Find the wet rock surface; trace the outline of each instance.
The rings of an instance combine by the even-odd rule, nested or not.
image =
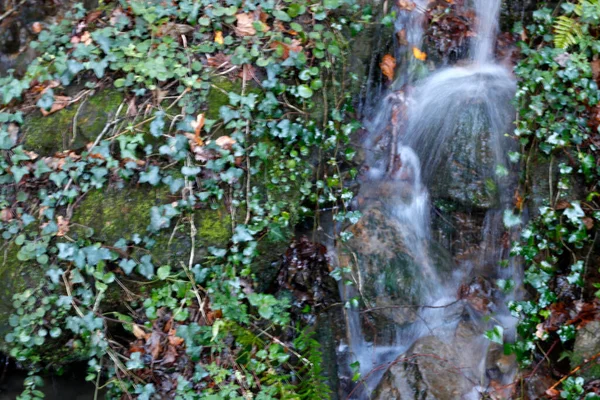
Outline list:
[[[577,333],[574,346],[574,357],[572,357],[573,363],[572,368],[575,368],[579,364],[596,356],[600,353],[600,321],[596,320],[588,323],[580,329]],[[600,359],[596,359],[595,361],[591,361],[589,367],[583,369],[581,375],[587,378],[598,378],[600,375]]]
[[[459,356],[458,352],[450,345],[433,336],[427,336],[418,340],[405,355],[398,358],[385,374],[372,399],[377,400],[410,400],[417,399],[422,400],[459,399],[468,392],[471,385],[455,364]]]
[[[385,205],[385,201],[372,203],[363,213],[361,220],[349,230],[354,237],[339,250],[340,266],[351,266],[358,280],[358,290],[367,303],[366,308],[374,311],[369,313],[371,318],[382,317],[397,325],[402,325],[416,320],[417,308],[397,306],[416,306],[429,289],[436,284],[422,263],[426,263],[434,271],[441,276],[447,275],[451,269],[448,255],[435,244],[424,243],[428,248],[426,260],[416,244],[409,242],[403,234],[413,229],[397,219]],[[386,190],[394,191],[384,186],[378,194],[384,198],[390,195]],[[382,325],[380,321],[374,325]]]

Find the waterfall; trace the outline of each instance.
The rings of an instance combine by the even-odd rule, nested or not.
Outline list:
[[[481,64],[492,61],[494,46],[498,30],[501,1],[495,0],[475,0],[475,7],[477,18],[476,30],[477,32],[477,37],[471,50],[473,54],[472,58],[476,63]]]
[[[353,394],[353,399],[368,398],[366,394],[374,389],[383,372],[374,367],[394,360],[420,338],[430,335],[447,340],[461,322],[464,306],[457,299],[458,287],[474,274],[483,271],[491,278],[517,277],[518,266],[511,262],[508,270],[497,267],[506,252],[498,243],[503,232],[502,211],[510,204],[514,190],[507,154],[512,145],[506,136],[515,117],[511,103],[515,90],[515,83],[510,72],[495,61],[494,55],[501,0],[473,0],[476,35],[471,41],[470,58],[457,66],[442,68],[421,81],[415,72],[424,63],[413,56],[413,48],[422,49],[428,0],[415,0],[414,7],[399,8],[396,23],[396,57],[401,68],[373,116],[363,122],[369,133],[366,139],[366,171],[363,175],[359,197],[364,215],[386,223],[380,236],[393,239],[395,246],[388,246],[376,233],[357,239],[355,246],[365,254],[352,260],[355,285],[351,287],[339,286],[344,300],[362,296],[367,308],[384,310],[378,318],[394,322],[375,334],[376,339],[368,339],[359,312],[351,309],[346,310],[347,344],[340,347],[339,354],[351,354],[346,362],[359,361],[361,373],[369,375],[363,390]],[[432,234],[431,200],[451,197],[468,209],[486,210],[479,229],[481,242],[472,256],[453,265],[447,249],[440,249]],[[470,375],[476,383],[483,377],[489,343],[480,335],[472,344]],[[399,313],[385,309],[399,299],[410,299],[416,305],[428,305],[415,311]],[[505,307],[499,304],[496,317],[509,331],[515,326]],[[473,316],[474,324],[485,325],[478,317]],[[474,386],[473,393],[482,389]],[[373,229],[366,221],[364,226]]]

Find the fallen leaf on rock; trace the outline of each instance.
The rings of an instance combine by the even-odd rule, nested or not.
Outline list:
[[[52,105],[50,110],[48,111],[42,108],[40,110],[43,116],[47,116],[53,113],[61,110],[68,106],[71,102],[72,98],[67,96],[63,96],[57,95],[55,96],[54,97],[54,102]]]
[[[236,15],[237,22],[235,32],[239,36],[253,36],[256,34],[256,30],[253,25],[254,21],[253,15],[244,13]]]
[[[383,74],[391,81],[394,79],[396,63],[396,61],[394,57],[388,54],[386,54],[383,58],[381,64],[380,62],[380,67],[382,71]]]

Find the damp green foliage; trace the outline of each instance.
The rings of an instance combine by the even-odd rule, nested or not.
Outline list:
[[[42,277],[14,296],[4,348],[19,362],[35,371],[77,359],[89,362],[88,380],[105,385],[111,398],[121,398],[124,392],[135,398],[216,399],[326,399],[329,392],[321,376],[319,344],[310,336],[309,328],[294,325],[289,313],[290,301],[261,291],[260,265],[268,263],[277,243],[286,243],[295,223],[323,207],[333,207],[339,222],[353,217],[345,210],[354,195],[341,184],[346,177],[339,165],[350,160],[349,137],[357,128],[344,80],[349,40],[369,18],[353,0],[302,1],[281,4],[270,1],[190,1],[119,0],[102,2],[102,13],[89,18],[81,4],[41,33],[32,45],[40,54],[22,77],[0,77],[0,234],[10,250],[8,264],[26,268],[28,277]],[[170,334],[194,367],[177,372],[177,385],[166,389],[155,384],[152,377],[156,359],[112,341],[109,329],[117,324],[134,340],[142,338],[140,331],[152,329],[166,314],[172,317]],[[33,374],[25,383],[22,399],[40,398],[39,378]],[[79,89],[78,99],[60,111],[53,110],[54,103]],[[45,117],[30,111],[32,98],[36,107],[52,113]],[[334,89],[329,97],[319,95],[325,85]],[[278,339],[285,332],[293,332],[286,342]],[[250,26],[242,26],[248,18],[254,19]]]
[[[535,11],[533,23],[527,27],[517,26],[517,33],[526,29],[529,42],[520,42],[522,58],[515,70],[519,83],[516,99],[519,113],[514,137],[520,141],[526,191],[531,187],[529,158],[532,153],[544,154],[550,161],[550,190],[543,206],[533,212],[537,215],[521,230],[521,240],[513,245],[512,254],[521,258],[525,265],[525,282],[534,294],[530,300],[512,302],[509,306],[514,316],[520,319],[518,330],[519,338],[515,343],[507,345],[507,349],[516,353],[523,366],[532,368],[542,356],[537,349],[547,348],[554,340],[567,350],[571,347],[576,333],[575,323],[567,318],[557,324],[564,311],[577,315],[575,298],[584,303],[593,303],[595,294],[590,288],[599,283],[589,281],[598,275],[598,266],[591,262],[589,255],[593,251],[600,222],[600,205],[597,201],[600,172],[600,155],[597,113],[600,96],[593,64],[600,52],[598,2],[583,1],[574,4],[564,3],[558,16],[549,9]],[[563,384],[562,398],[580,399],[584,396],[583,378],[568,378]],[[578,28],[570,31],[572,35],[564,35],[565,20]],[[565,288],[573,297],[565,296]]]

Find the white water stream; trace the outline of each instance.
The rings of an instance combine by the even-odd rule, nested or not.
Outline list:
[[[395,27],[398,35],[406,39],[397,46],[396,58],[403,61],[389,92],[382,101],[378,115],[364,122],[370,134],[366,142],[368,171],[363,190],[371,190],[374,184],[392,185],[393,193],[386,204],[401,230],[398,234],[420,268],[419,305],[428,306],[418,309],[414,322],[393,327],[394,334],[384,344],[366,340],[360,312],[346,309],[347,343],[341,343],[338,353],[344,355],[346,364],[358,360],[361,374],[370,376],[363,384],[363,389],[352,393],[351,399],[368,399],[386,369],[381,369],[373,373],[373,369],[395,360],[421,337],[432,335],[444,340],[455,331],[465,307],[456,299],[459,286],[471,277],[475,263],[496,265],[492,278],[518,278],[517,266],[511,264],[508,269],[497,266],[506,252],[496,244],[503,233],[502,212],[512,201],[512,187],[510,178],[498,179],[497,170],[508,171],[507,153],[511,147],[505,136],[510,128],[514,115],[511,102],[516,88],[511,73],[494,60],[494,55],[501,0],[472,0],[476,15],[476,35],[471,42],[470,59],[458,66],[441,69],[416,84],[410,95],[400,90],[415,79],[413,72],[419,62],[412,55],[412,48],[422,48],[427,0],[417,0],[415,10],[399,10]],[[476,175],[496,183],[498,194],[497,204],[487,208],[483,226],[479,227],[483,239],[477,255],[468,261],[455,265],[452,273],[440,276],[431,253],[432,241],[430,216],[432,208],[428,188],[439,169],[447,166],[453,153],[448,151],[454,144],[458,129],[472,141],[489,149],[490,166],[472,165]],[[483,336],[471,344],[474,369],[466,372],[476,383],[471,393],[461,398],[476,398],[485,385],[485,360],[489,342]],[[494,319],[510,334],[516,321],[510,317],[505,307],[500,303],[495,311]],[[358,287],[340,286],[343,298],[347,300],[359,295],[363,278],[360,265],[357,274]],[[402,103],[406,109],[403,121],[394,121],[391,131],[383,132],[389,125],[393,106]]]

